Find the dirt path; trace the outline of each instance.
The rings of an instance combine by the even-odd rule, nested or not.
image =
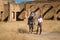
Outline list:
[[[35,39],[34,38],[37,40],[60,40],[60,34],[58,33],[49,33],[45,34],[40,34],[42,35],[34,34],[22,34],[25,35],[27,37],[29,37],[29,40],[31,38]]]
[[[25,33],[28,32],[28,28],[27,23],[23,22],[9,22],[5,23],[3,22],[1,23],[0,21],[0,40],[60,40],[60,32],[59,34],[60,30],[60,21],[44,21],[43,26],[43,31],[41,35],[36,34],[32,33],[34,34]],[[22,31],[22,33],[19,32],[18,29],[22,29],[19,31]],[[51,22],[52,22],[52,23],[51,24]],[[35,30],[35,29],[34,28],[34,30]]]

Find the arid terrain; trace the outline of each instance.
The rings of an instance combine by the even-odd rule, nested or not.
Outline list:
[[[35,34],[37,25],[35,23],[34,28],[34,32],[32,34],[28,33],[28,27],[27,22],[23,21],[19,21],[11,22],[0,22],[0,40],[60,40],[60,21],[55,21],[57,20],[53,21],[55,20],[44,20],[43,25],[42,27],[43,31],[41,35]]]

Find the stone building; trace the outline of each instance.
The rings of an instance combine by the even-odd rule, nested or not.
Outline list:
[[[35,1],[25,2],[24,4],[24,2],[20,4],[18,4],[14,2],[15,3],[11,2],[8,3],[1,0],[0,3],[0,21],[17,21],[27,19],[31,12],[34,11],[36,15],[35,14],[35,18],[38,18],[39,14],[40,16],[41,14],[44,19],[53,20],[53,19],[58,20],[56,19],[60,20],[60,2],[56,1]]]

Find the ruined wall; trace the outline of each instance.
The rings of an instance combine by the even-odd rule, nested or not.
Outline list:
[[[36,1],[23,3],[20,4],[12,3],[9,4],[10,6],[9,11],[10,9],[10,14],[8,14],[8,4],[4,2],[2,1],[0,1],[0,12],[1,16],[0,14],[0,20],[5,21],[3,20],[14,21],[22,19],[27,19],[31,12],[34,11],[36,15],[35,16],[36,20],[37,19],[39,15],[43,15],[42,16],[44,19],[53,20],[55,19],[56,21],[58,19],[59,21],[60,17],[59,14],[60,16],[60,2],[52,2],[44,1],[46,2],[42,1]],[[1,11],[3,11],[2,15],[1,12]],[[13,14],[11,13],[14,12]],[[8,18],[8,16],[9,16],[9,17]]]
[[[10,15],[8,10],[13,11],[14,10],[15,11],[17,10],[18,11],[19,7],[17,7],[15,4],[16,3],[16,0],[9,0],[9,5],[11,6],[11,9],[9,8],[9,6],[8,6],[8,0],[0,0],[0,21],[9,21],[11,18],[9,18],[9,16]],[[14,3],[14,4],[12,4],[12,6],[10,5],[10,3]],[[12,7],[13,5],[14,7]],[[16,10],[14,10],[15,8]],[[15,5],[15,6],[14,5]],[[12,9],[13,9],[13,10]],[[11,13],[11,12],[10,12]],[[11,17],[11,16],[10,16]],[[12,21],[13,21],[13,20]]]
[[[57,14],[60,14],[59,11],[60,13],[59,8],[60,10],[59,4],[60,6],[60,2],[27,2],[26,5],[26,10],[29,10],[29,12],[33,11],[35,11],[36,15],[36,16],[43,15],[41,16],[45,19],[53,19],[51,20],[56,19],[58,19],[56,18],[60,15]],[[29,8],[28,9],[28,7],[29,7]],[[27,12],[27,14],[28,14],[28,13]],[[30,14],[31,13],[29,13],[29,14]]]

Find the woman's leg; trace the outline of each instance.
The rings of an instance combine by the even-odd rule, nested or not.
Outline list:
[[[37,26],[37,30],[36,32],[38,35],[39,26]]]
[[[40,35],[42,31],[42,25],[40,23]]]

